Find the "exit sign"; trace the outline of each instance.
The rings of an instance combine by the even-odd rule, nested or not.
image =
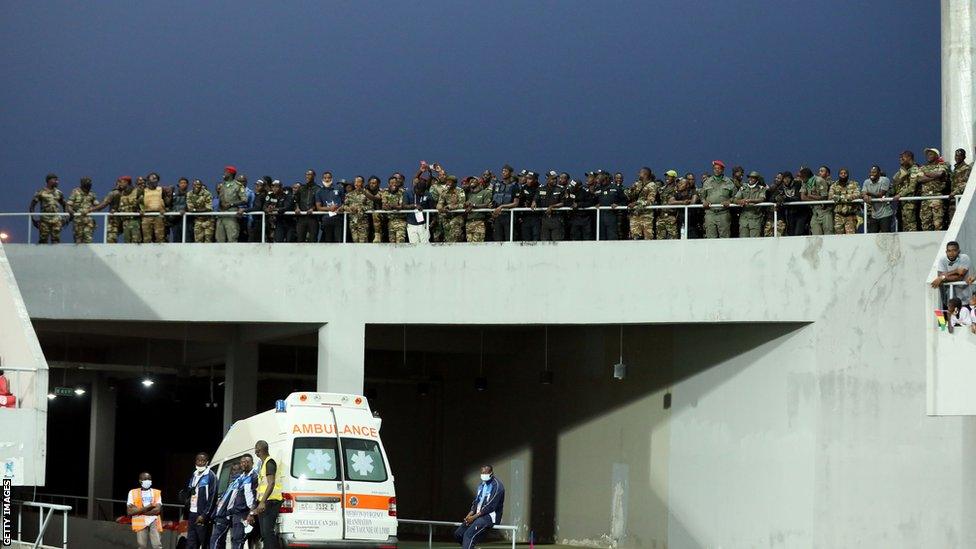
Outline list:
[[[74,388],[64,387],[54,387],[54,394],[58,396],[74,396]]]

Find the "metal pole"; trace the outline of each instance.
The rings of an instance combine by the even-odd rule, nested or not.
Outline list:
[[[867,234],[868,219],[867,202],[862,201],[863,211],[863,229],[862,233]]]
[[[432,538],[433,526],[432,524],[428,524],[428,533],[429,531],[428,540],[428,549],[432,549]]]
[[[689,228],[689,209],[688,205],[683,206],[683,211],[684,221],[683,230],[681,235],[681,239],[688,239]]]
[[[261,213],[260,211],[261,223],[261,243],[266,243],[266,214],[263,210]]]
[[[68,515],[66,509],[63,516],[63,524],[62,545],[62,549],[67,549],[68,543],[67,533],[68,527]]]
[[[17,535],[17,540],[22,542],[22,516],[23,504],[20,504],[18,508],[18,512]]]
[[[596,230],[595,234],[596,238],[596,241],[600,241],[600,232],[601,228],[600,217],[601,213],[600,206],[596,206]]]
[[[181,223],[181,242],[186,244],[186,227],[188,218],[193,215],[191,213],[187,213],[182,216]]]
[[[33,546],[34,549],[38,548],[42,541],[44,532],[46,528],[46,522],[44,519],[44,508],[39,506],[38,511],[38,517],[39,521],[38,526],[38,534]]]
[[[510,242],[514,242],[514,215],[515,215],[514,211],[510,211],[508,214],[510,218],[509,222],[510,226]]]
[[[103,243],[108,243],[107,239],[108,225],[111,219],[110,214],[106,214],[103,218]]]
[[[775,204],[773,207],[773,236],[778,237],[779,236],[778,231],[778,209]]]
[[[347,213],[343,213],[343,238],[342,242],[345,243],[347,242],[347,225],[348,215]]]

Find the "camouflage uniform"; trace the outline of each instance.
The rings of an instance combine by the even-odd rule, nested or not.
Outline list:
[[[60,243],[60,232],[62,228],[62,216],[50,215],[41,215],[37,226],[40,234],[39,243]],[[50,189],[45,188],[36,192],[33,198],[39,205],[39,211],[42,213],[53,213],[60,212],[60,203],[64,200],[63,193],[58,188]]]
[[[119,198],[118,213],[139,213],[142,200],[142,193],[140,189],[130,187],[127,192],[121,193]],[[121,217],[123,241],[127,243],[141,243],[141,233],[140,220],[138,216],[127,216]]]
[[[223,181],[218,187],[218,195],[221,212],[233,212],[246,207],[247,195],[243,185],[237,181],[233,179]],[[237,242],[240,229],[238,217],[228,215],[218,216],[216,224],[215,238],[217,242]]]
[[[122,218],[112,215],[108,215],[105,219],[106,226],[105,243],[118,243],[118,237],[122,230]],[[117,187],[107,194],[104,201],[109,205],[109,213],[114,215],[118,210],[118,206],[121,194],[121,192]]]
[[[467,215],[467,220],[465,226],[465,230],[468,242],[484,242],[485,240],[487,213],[483,212],[472,212]],[[490,208],[492,205],[492,199],[493,195],[491,189],[486,186],[482,186],[476,191],[468,191],[466,201],[476,209]]]
[[[80,187],[72,190],[68,200],[68,204],[75,214],[73,219],[74,227],[74,243],[92,243],[95,225],[95,221],[89,214],[93,206],[98,203],[95,193],[91,191],[85,192]]]
[[[902,198],[912,197],[917,196],[917,184],[916,179],[919,172],[917,165],[912,165],[910,168],[900,167],[898,172],[894,176],[893,181],[894,193]],[[899,226],[899,232],[912,231],[918,231],[918,226],[916,214],[917,208],[917,202],[911,201],[898,201],[898,208],[900,213]]]
[[[862,209],[852,201],[861,198],[861,192],[855,180],[849,180],[846,185],[838,181],[831,185],[828,196],[832,200],[837,203],[834,212],[834,234],[855,234],[860,220],[859,214]]]
[[[816,235],[829,235],[834,233],[834,205],[811,205],[812,216],[810,222],[811,234]],[[829,195],[829,189],[834,184],[833,180],[827,179],[815,175],[803,185],[808,194],[816,194],[826,200]]]
[[[387,214],[388,237],[388,241],[392,243],[402,243],[406,242],[406,221],[405,214],[401,213]],[[380,196],[383,210],[392,210],[394,205],[398,208],[404,206],[404,190],[400,188],[395,191],[388,189],[380,191]]]
[[[430,223],[431,241],[442,242],[445,240],[444,229],[440,214],[432,214]],[[447,189],[447,185],[436,179],[432,184],[429,191],[431,202],[436,206],[442,193]]]
[[[192,189],[187,194],[187,211],[192,213],[201,212],[208,212],[212,211],[213,205],[213,197],[210,191],[206,187],[201,185],[198,193]],[[193,220],[194,242],[202,243],[214,242],[215,225],[213,217],[201,215],[190,216]]]
[[[951,185],[950,192],[960,198],[964,192],[970,175],[972,164],[968,164],[964,162],[954,166],[951,178]],[[956,197],[951,197],[949,203],[949,214],[948,216],[950,223],[954,215],[956,207]]]
[[[162,213],[166,211],[162,187],[158,186],[154,189],[147,188],[142,191],[142,199],[140,202],[140,209],[144,214],[149,213],[154,215],[147,215],[143,216],[141,224],[142,232],[142,240],[145,244],[154,242],[158,243],[165,242],[166,223]]]
[[[462,242],[464,239],[464,214],[457,212],[453,213],[448,212],[441,216],[445,237],[445,242]],[[447,187],[441,192],[438,202],[438,208],[444,207],[448,210],[459,210],[464,208],[465,200],[465,195],[463,190],[458,187],[451,188]]]
[[[655,227],[656,239],[660,240],[669,239],[678,239],[680,236],[678,216],[682,214],[682,209],[662,209],[658,211]],[[678,188],[676,183],[668,184],[666,183],[659,188],[659,196],[661,205],[667,205],[669,201],[676,198]]]
[[[751,205],[743,207],[739,220],[739,237],[743,238],[748,237],[759,237],[763,221],[763,212],[759,206]],[[766,186],[757,182],[754,186],[749,184],[742,185],[736,193],[735,200],[765,200],[766,196]]]
[[[731,233],[731,218],[729,209],[721,206],[723,202],[732,200],[736,192],[734,184],[729,177],[712,175],[707,178],[699,192],[702,202],[708,202],[714,207],[705,211],[704,220],[705,238],[729,238]]]
[[[366,243],[368,238],[368,221],[366,213],[371,207],[372,201],[368,199],[364,191],[355,189],[346,195],[340,210],[344,213],[348,213],[348,223],[353,243]]]
[[[639,180],[628,190],[629,198],[633,199],[634,210],[630,217],[630,239],[635,240],[654,240],[654,210],[646,208],[657,203],[659,185],[654,181],[643,181]]]
[[[938,161],[934,163],[927,163],[919,167],[919,171],[926,176],[932,176],[936,178],[921,184],[920,196],[938,196],[944,193],[948,176],[948,171],[944,162]],[[919,210],[922,231],[942,230],[944,213],[942,199],[922,201]]]

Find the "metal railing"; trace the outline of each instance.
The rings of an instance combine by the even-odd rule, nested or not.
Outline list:
[[[72,506],[14,500],[12,503],[18,506],[17,531],[17,536],[15,541],[21,544],[32,544],[32,548],[57,549],[67,549],[68,545],[68,512],[72,510]],[[63,512],[62,521],[63,521],[62,530],[62,546],[44,545],[43,540],[44,536],[50,523],[50,519],[55,512]],[[37,538],[33,541],[23,540],[23,507],[37,508],[38,516],[38,531]]]
[[[956,281],[954,282],[945,282],[941,285],[947,287],[948,295],[947,299],[951,299],[955,297],[954,292],[955,287],[969,286],[965,281]]]
[[[451,527],[456,528],[462,525],[462,522],[439,521],[434,521],[410,519],[398,519],[398,524],[426,525],[428,532],[428,549],[432,548],[433,544],[433,531],[435,527],[445,528]],[[519,527],[512,525],[504,525],[500,524],[493,526],[492,530],[508,531],[512,531],[511,548],[515,549],[516,545],[516,534]]]
[[[349,216],[392,215],[406,216],[419,212],[423,213],[425,227],[429,230],[432,216],[473,213],[493,214],[497,208],[483,208],[440,210],[433,208],[406,208],[399,210],[382,210],[368,209],[358,213],[318,211],[297,213],[293,211],[270,213],[264,211],[186,212],[148,213],[93,212],[83,215],[92,217],[113,218],[138,217],[173,217],[185,219],[181,226],[181,242],[186,243],[187,226],[193,217],[260,217],[260,243],[268,243],[268,216],[276,222],[281,221],[281,216],[320,217],[341,215],[343,220],[342,243],[348,243]],[[708,209],[717,210],[755,208],[773,210],[771,215],[773,237],[780,236],[778,226],[780,208],[801,208],[820,205],[833,206],[856,204],[861,205],[862,233],[867,234],[868,207],[875,202],[885,203],[914,202],[954,199],[957,205],[962,196],[937,195],[896,198],[877,198],[867,202],[862,199],[846,201],[822,200],[818,201],[764,202],[742,206],[733,202],[727,205],[712,203]],[[563,207],[551,209],[519,207],[501,209],[501,215],[508,213],[545,214],[550,211],[567,212],[595,212],[596,230],[594,240],[601,241],[601,215],[636,212],[650,210],[681,210],[685,229],[689,226],[690,210],[705,210],[704,204],[692,204],[654,205],[636,208],[627,205],[613,206],[598,206],[583,208]],[[69,213],[25,212],[0,213],[0,217],[27,217],[27,241],[30,241],[35,216],[49,216],[70,217]],[[515,241],[515,215],[509,215],[509,242]],[[103,242],[107,241],[108,223],[103,223]],[[681,239],[688,239],[687,230],[681,232]],[[895,230],[897,230],[898,216],[894,214]]]

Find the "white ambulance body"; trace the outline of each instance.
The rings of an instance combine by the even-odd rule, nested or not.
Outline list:
[[[347,546],[392,549],[396,547],[397,520],[394,480],[379,433],[381,420],[373,416],[365,398],[357,395],[305,392],[291,394],[283,401],[278,401],[276,408],[234,423],[213,456],[213,468],[218,477],[219,494],[223,492],[229,482],[230,462],[247,453],[253,456],[255,441],[268,441],[270,455],[275,459],[280,475],[283,499],[277,527],[284,547],[314,547]]]

